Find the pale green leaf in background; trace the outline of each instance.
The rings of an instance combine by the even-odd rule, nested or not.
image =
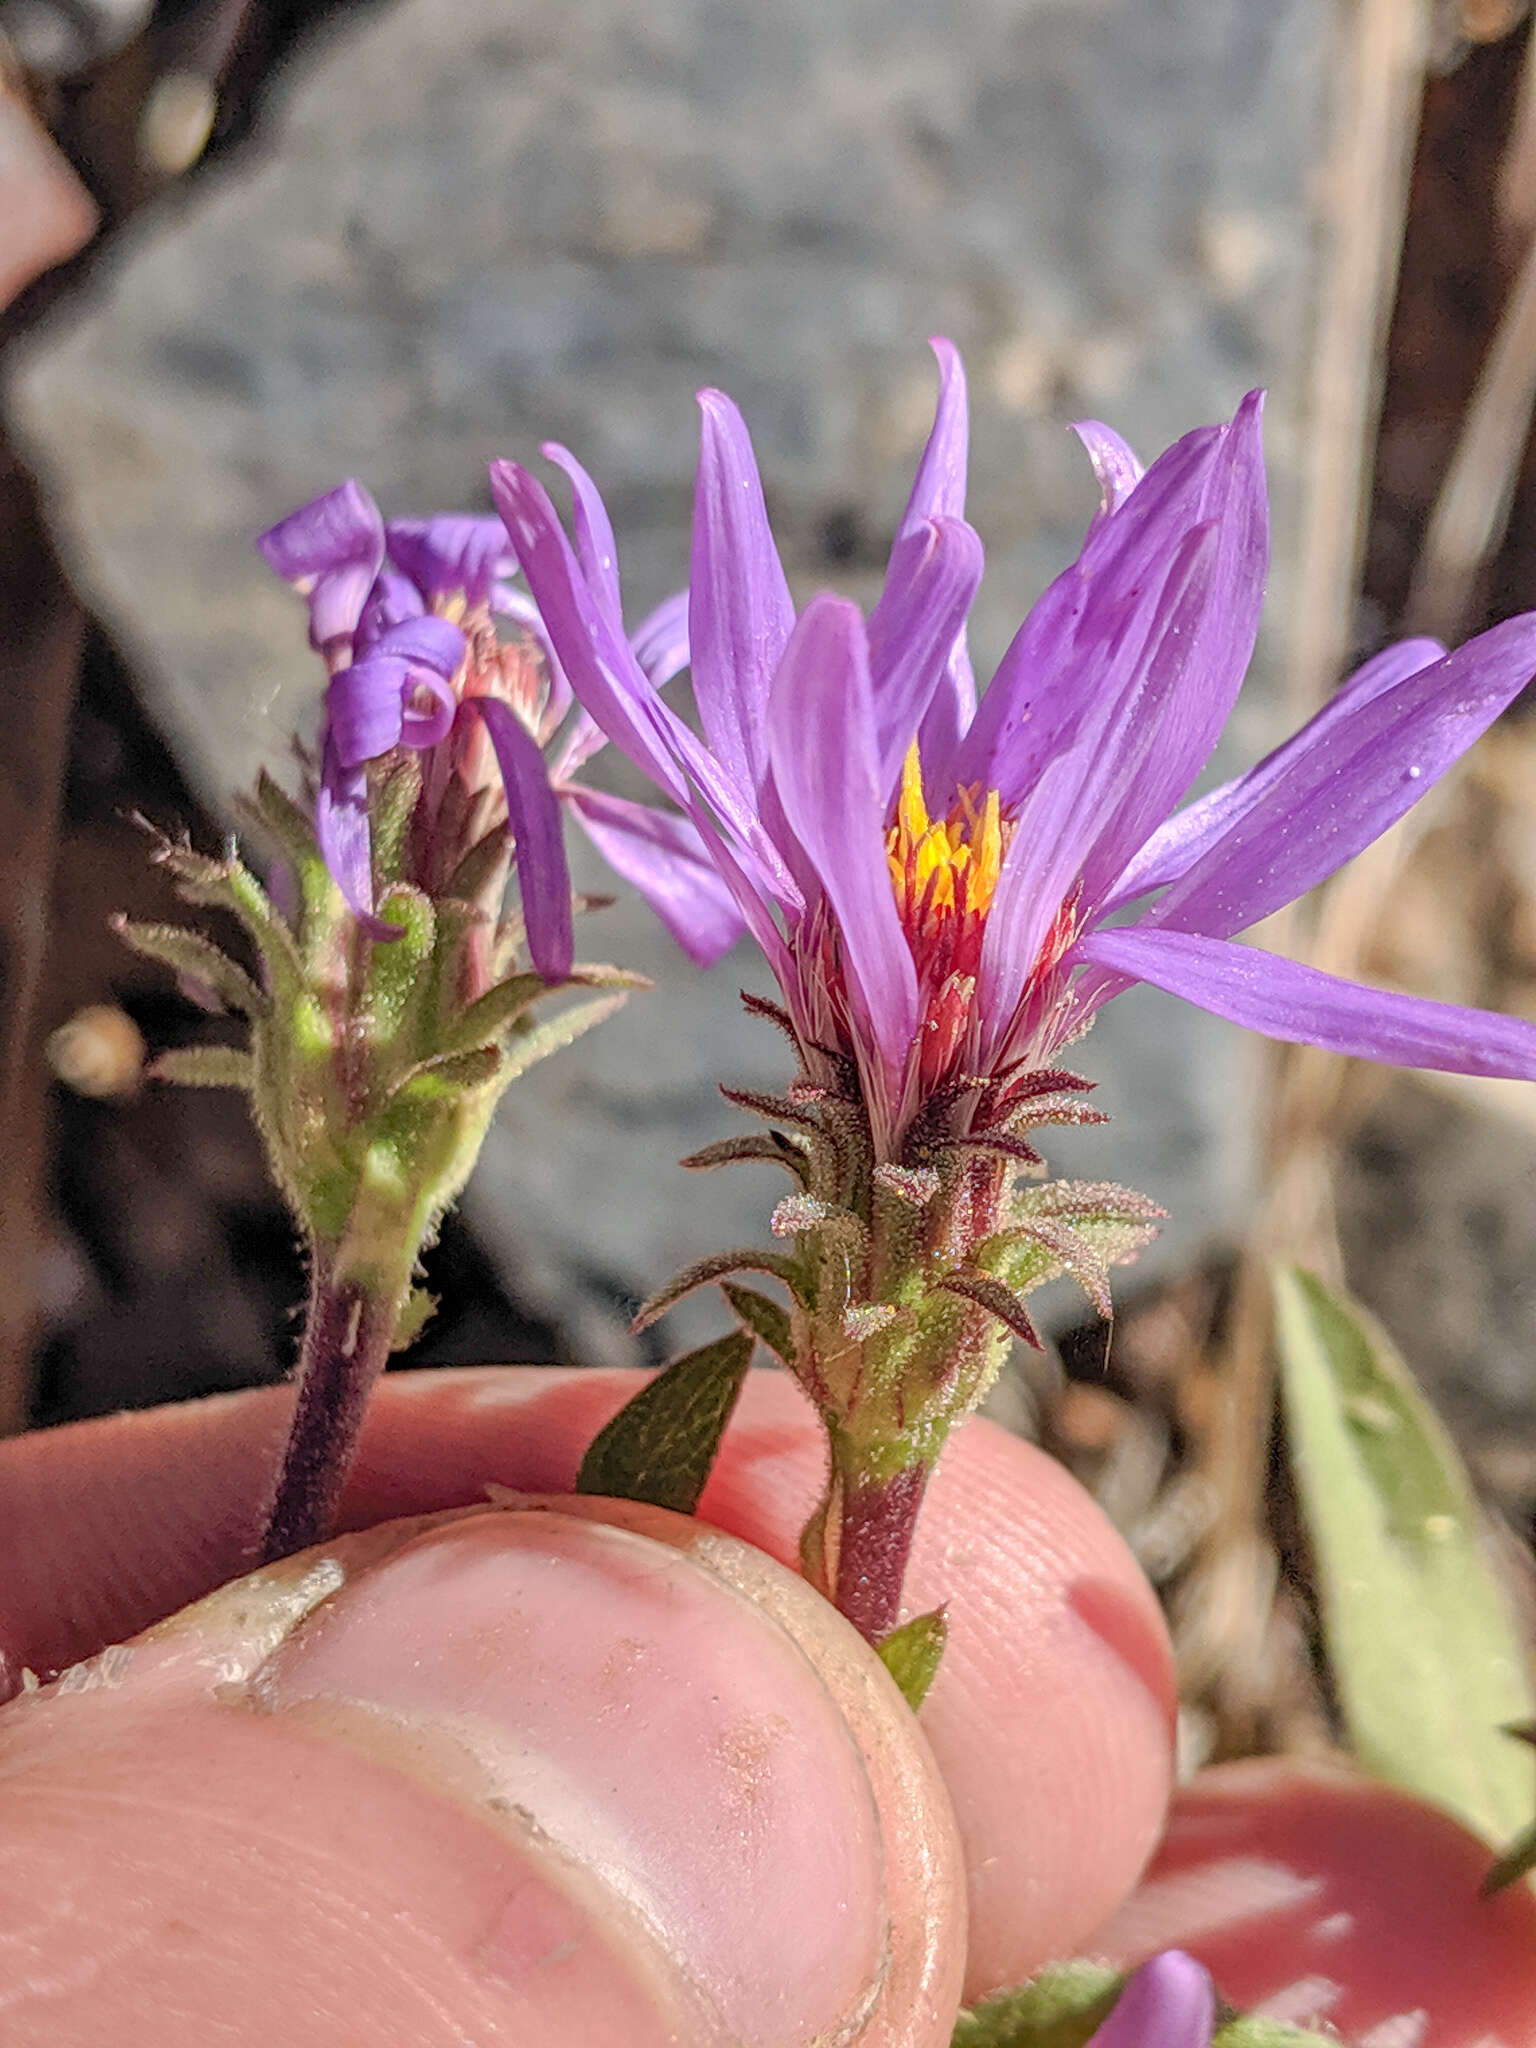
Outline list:
[[[1297,1268],[1280,1268],[1274,1279],[1287,1428],[1302,1509],[1315,1564],[1328,1659],[1350,1747],[1365,1770],[1448,1810],[1497,1848],[1530,1823],[1536,1799],[1531,1756],[1503,1730],[1533,1716],[1533,1689],[1526,1647],[1486,1544],[1482,1513],[1453,1444],[1380,1327],[1360,1309]]]

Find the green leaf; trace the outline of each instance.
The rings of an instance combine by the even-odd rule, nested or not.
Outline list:
[[[1377,1776],[1449,1810],[1495,1845],[1530,1820],[1533,1796],[1531,1759],[1509,1741],[1504,1725],[1531,1719],[1534,1695],[1524,1645],[1484,1542],[1481,1513],[1454,1447],[1380,1327],[1361,1310],[1297,1268],[1280,1268],[1274,1278],[1286,1412],[1292,1459],[1317,1570],[1326,1645],[1351,1746],[1363,1766]]]
[[[1113,2006],[1123,1981],[1121,1973],[1101,1965],[1075,1960],[1050,1967],[1025,1987],[1000,1993],[959,2014],[953,2035],[953,2048],[1084,2048]]]
[[[738,1330],[670,1363],[599,1432],[584,1456],[576,1483],[577,1492],[642,1501],[689,1514],[697,1505],[750,1361],[754,1339]]]
[[[133,950],[172,969],[176,974],[190,976],[207,984],[227,1007],[249,1017],[264,1015],[270,1008],[269,999],[240,967],[217,946],[199,934],[180,926],[142,923],[117,914],[109,920],[113,932]]]
[[[947,1640],[947,1613],[941,1607],[909,1620],[890,1632],[877,1644],[877,1652],[914,1714],[919,1710],[937,1673]]]
[[[1071,1961],[1051,1966],[1024,1988],[1001,1992],[959,2015],[952,2038],[954,2048],[1085,2048],[1113,2008],[1124,1980],[1117,1971],[1088,1961]],[[1338,2040],[1272,2020],[1241,2015],[1225,2009],[1214,2033],[1213,2048],[1339,2048]]]
[[[1213,2048],[1341,2048],[1337,2037],[1297,2028],[1285,2023],[1261,2017],[1230,2013],[1217,2027],[1213,2039]]]
[[[510,1081],[544,1058],[563,1048],[614,1013],[626,1001],[626,992],[620,992],[575,1005],[549,1021],[511,1040],[505,1051],[504,1079]]]
[[[746,1328],[786,1365],[792,1365],[796,1355],[791,1319],[780,1305],[757,1290],[726,1282],[722,1284],[722,1291],[732,1309]]]
[[[250,1054],[236,1048],[220,1046],[199,1046],[169,1050],[160,1054],[147,1069],[149,1078],[162,1082],[201,1087],[225,1087],[249,1090],[253,1084],[254,1068]]]

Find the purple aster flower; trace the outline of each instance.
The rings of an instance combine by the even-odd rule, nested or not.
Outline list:
[[[1145,472],[1119,437],[1095,422],[1079,427],[1103,494],[1080,555],[1031,610],[978,706],[965,649],[965,618],[983,569],[980,541],[963,517],[967,424],[963,373],[954,348],[939,341],[939,409],[872,613],[825,593],[796,613],[772,537],[747,429],[729,398],[704,392],[687,627],[702,739],[668,707],[622,632],[611,534],[594,486],[568,455],[558,456],[578,492],[574,548],[539,482],[512,462],[492,465],[493,493],[558,660],[590,717],[669,797],[773,967],[812,1076],[854,1060],[880,1155],[895,1160],[924,1105],[946,1097],[951,1123],[976,1111],[962,1082],[1042,1071],[1124,987],[1141,980],[1271,1036],[1398,1063],[1493,1075],[1536,1076],[1536,1026],[1363,987],[1234,942],[1235,936],[1326,878],[1414,804],[1536,674],[1536,614],[1507,621],[1450,655],[1431,641],[1408,641],[1371,661],[1292,739],[1247,774],[1181,810],[1176,808],[1208,760],[1237,696],[1255,641],[1269,545],[1258,393],[1226,425],[1188,433]],[[690,929],[673,905],[672,926],[701,958],[715,949],[731,917]]]
[[[1093,2034],[1086,2048],[1210,2048],[1216,2019],[1215,2001],[1209,1974],[1194,1958],[1179,1950],[1168,1950],[1147,1960],[1126,1982],[1107,2021]]]
[[[384,522],[370,494],[351,480],[284,518],[257,542],[268,561],[309,599],[312,641],[330,667],[315,818],[322,854],[348,903],[374,938],[389,939],[397,928],[375,917],[368,766],[405,747],[423,756],[423,795],[414,829],[415,875],[432,894],[444,891],[475,836],[503,822],[510,830],[531,957],[546,979],[562,979],[572,962],[571,891],[560,826],[561,802],[573,812],[613,866],[633,882],[694,952],[719,952],[741,928],[728,894],[687,821],[580,786],[571,778],[607,737],[582,713],[551,770],[544,755],[571,708],[571,690],[530,599],[510,583],[517,567],[500,520],[453,515]],[[674,599],[646,620],[634,638],[634,659],[657,689],[687,664],[688,650],[684,600]]]

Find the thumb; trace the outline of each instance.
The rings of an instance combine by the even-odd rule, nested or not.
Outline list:
[[[916,1723],[868,1650],[820,1598],[757,1550],[684,1518],[629,1504],[570,1500],[391,1523],[239,1582],[0,1713],[0,1998],[10,2043],[206,2041],[398,2043],[783,2044],[830,2040],[913,2048],[948,2042],[964,1957],[963,1888],[953,1820]]]

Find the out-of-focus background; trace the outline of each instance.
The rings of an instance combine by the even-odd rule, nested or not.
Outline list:
[[[755,0],[310,0],[0,0],[0,917],[0,1423],[12,1429],[277,1377],[288,1367],[303,1276],[237,1096],[141,1086],[143,1052],[197,1039],[209,1019],[107,932],[108,913],[169,914],[134,813],[216,842],[235,791],[313,730],[320,690],[300,607],[252,552],[251,536],[306,496],[356,474],[392,513],[488,508],[484,461],[564,440],[605,486],[637,610],[683,579],[697,385],[721,383],[746,409],[795,586],[872,594],[932,407],[931,331],[965,350],[976,414],[971,515],[990,551],[975,644],[984,671],[1080,536],[1094,493],[1068,421],[1105,417],[1148,455],[1265,383],[1276,546],[1261,655],[1216,769],[1230,773],[1310,713],[1354,662],[1406,629],[1459,638],[1536,601],[1536,49],[1521,0]],[[1122,1280],[1114,1344],[1066,1293],[1054,1301],[1053,1346],[996,1397],[1002,1418],[1040,1435],[1096,1487],[1166,1591],[1211,1751],[1306,1741],[1306,1594],[1271,1453],[1272,1385],[1253,1275],[1274,1248],[1345,1279],[1395,1333],[1512,1531],[1536,1514],[1536,1094],[1272,1051],[1142,990],[1114,1005],[1082,1050],[1115,1122],[1056,1147],[1052,1163],[1146,1188],[1173,1216],[1159,1247]],[[700,975],[625,898],[586,925],[583,949],[654,975],[657,991],[517,1085],[428,1272],[443,1308],[407,1361],[627,1359],[709,1323],[628,1336],[638,1297],[692,1257],[764,1234],[767,1204],[753,1175],[686,1177],[671,1162],[733,1127],[713,1085],[782,1079],[779,1042],[739,1012],[746,953]],[[1444,789],[1347,879],[1263,937],[1341,972],[1536,1017],[1536,727],[1518,706]]]

